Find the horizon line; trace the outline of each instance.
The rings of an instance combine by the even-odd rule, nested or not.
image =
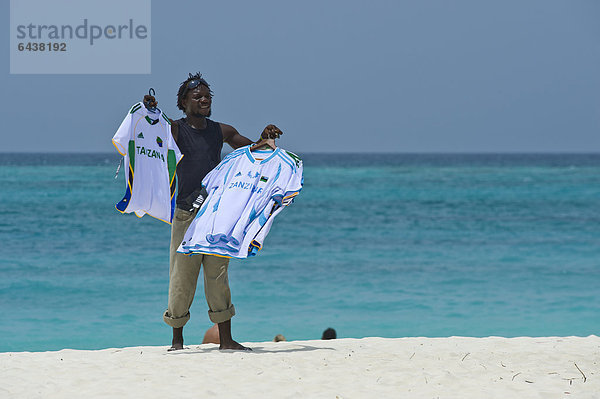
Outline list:
[[[505,151],[486,151],[413,151],[383,152],[339,151],[330,152],[320,151],[316,152],[312,151],[307,152],[297,151],[299,153],[306,155],[600,155],[600,151],[536,151],[523,151],[519,150]],[[21,155],[28,154],[33,155],[37,154],[42,155],[109,155],[122,156],[115,152],[109,152],[69,151],[0,151],[0,155]],[[231,151],[222,151],[225,155]]]

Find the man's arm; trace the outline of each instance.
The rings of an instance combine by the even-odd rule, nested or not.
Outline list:
[[[175,140],[176,143],[178,139],[178,124],[173,120],[171,120],[171,126],[170,124],[171,129],[171,133],[174,140]]]
[[[231,146],[232,148],[236,149],[240,147],[248,145],[254,142],[242,135],[232,126],[222,123],[220,123],[222,133],[223,137],[223,141]]]

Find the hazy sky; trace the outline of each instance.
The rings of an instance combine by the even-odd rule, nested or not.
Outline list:
[[[285,133],[278,144],[299,153],[313,152],[600,152],[600,1],[558,0],[355,1],[152,1],[152,62],[150,75],[9,75],[9,28],[3,28],[0,49],[5,55],[1,75],[2,140],[0,152],[114,152],[111,139],[130,106],[141,99],[151,86],[156,90],[159,105],[172,119],[182,116],[175,104],[177,88],[190,72],[201,71],[215,92],[212,119],[231,124],[247,137],[256,138],[267,123],[276,123]],[[9,1],[3,0],[0,7],[7,27],[9,20]]]

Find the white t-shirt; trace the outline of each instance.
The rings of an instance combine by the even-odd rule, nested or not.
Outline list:
[[[124,156],[127,169],[126,184],[126,193],[122,200],[116,204],[116,209],[123,213],[129,213],[134,212],[139,218],[146,214],[170,224],[172,219],[175,203],[175,174],[176,166],[183,156],[172,137],[170,127],[171,122],[159,109],[153,114],[140,102],[132,107],[115,134],[112,141],[120,154]]]
[[[274,218],[285,206],[289,205],[302,188],[303,182],[303,164],[298,156],[279,148],[267,154],[261,153],[266,158],[259,160],[254,157],[260,153],[250,152],[250,145],[238,149],[226,156],[217,167],[204,178],[202,184],[209,194],[186,233],[177,251],[186,254],[209,254],[242,259],[256,254],[262,247],[263,242],[271,227]]]

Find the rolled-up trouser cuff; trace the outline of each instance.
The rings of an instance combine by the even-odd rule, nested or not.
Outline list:
[[[163,319],[165,323],[174,328],[180,328],[184,326],[188,321],[190,318],[190,314],[189,312],[185,315],[181,317],[175,318],[169,315],[168,310],[163,314]]]
[[[212,322],[215,323],[221,323],[230,320],[235,314],[235,309],[233,305],[232,305],[227,309],[222,311],[214,312],[210,310],[208,312],[209,317]]]

